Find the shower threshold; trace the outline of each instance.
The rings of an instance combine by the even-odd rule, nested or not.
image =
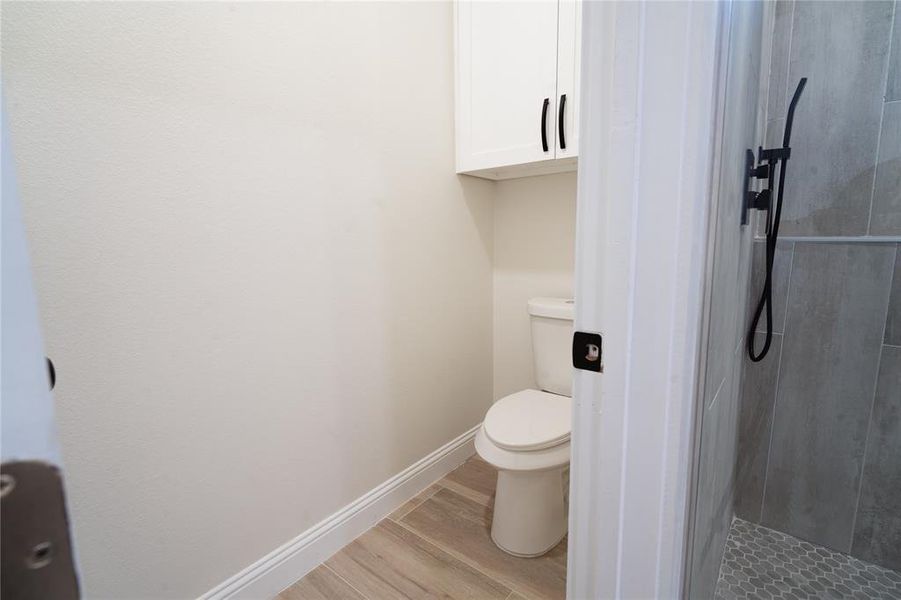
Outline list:
[[[753,599],[757,600],[780,599],[862,599],[901,600],[901,572],[893,571],[799,539],[771,529],[736,518],[732,523],[726,544],[715,593],[715,600]]]

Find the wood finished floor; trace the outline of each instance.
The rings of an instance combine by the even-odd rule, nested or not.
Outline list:
[[[500,551],[490,539],[493,499],[497,474],[493,467],[475,456],[443,478],[434,483],[278,596],[278,600],[383,600],[401,598],[419,599],[428,598],[506,600],[565,598],[566,556],[566,538],[545,556],[529,559],[517,558]]]

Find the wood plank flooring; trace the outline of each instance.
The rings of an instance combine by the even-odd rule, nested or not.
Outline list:
[[[490,539],[493,498],[497,475],[493,467],[475,456],[454,471],[430,486],[278,596],[278,600],[383,600],[399,598],[422,599],[537,600],[565,598],[566,539],[545,556],[530,559],[518,558],[502,552]]]

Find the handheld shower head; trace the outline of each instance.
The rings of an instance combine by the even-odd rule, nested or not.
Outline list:
[[[767,187],[761,193],[746,192],[745,201],[745,212],[749,208],[757,208],[767,210],[766,234],[766,270],[764,287],[749,328],[747,336],[747,348],[750,360],[757,363],[767,355],[772,339],[772,273],[784,193],[787,162],[791,154],[790,143],[795,110],[807,82],[807,77],[800,79],[788,107],[783,135],[783,144],[780,149],[758,149],[758,161],[767,163],[754,168],[752,159],[747,177],[768,178]],[[763,347],[759,353],[755,353],[754,335],[764,309],[766,313],[766,335]],[[779,165],[779,173],[778,190],[775,196],[775,205],[772,204],[776,165]]]

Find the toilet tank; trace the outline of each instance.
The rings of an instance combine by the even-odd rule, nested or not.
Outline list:
[[[536,380],[539,389],[553,393],[571,397],[573,373],[571,353],[573,314],[573,303],[572,299],[550,298],[532,298],[528,303],[531,325],[532,349]]]

